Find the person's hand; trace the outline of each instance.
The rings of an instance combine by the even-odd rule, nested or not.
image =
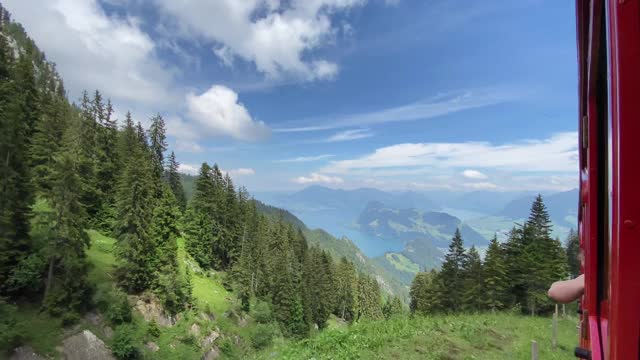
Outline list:
[[[584,275],[581,275],[576,278],[571,280],[563,281],[559,281],[552,284],[548,292],[548,296],[560,303],[569,303],[574,301],[581,297],[584,291]]]

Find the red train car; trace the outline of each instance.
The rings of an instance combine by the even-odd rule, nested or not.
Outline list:
[[[640,161],[640,80],[640,0],[576,0],[579,73],[580,155],[580,189],[579,234],[584,256],[585,291],[582,301],[580,347],[576,348],[576,356],[585,359],[640,359]]]

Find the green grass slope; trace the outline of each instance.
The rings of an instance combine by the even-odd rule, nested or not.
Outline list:
[[[499,313],[492,314],[422,317],[400,317],[387,321],[364,322],[347,327],[329,329],[310,339],[288,344],[283,344],[257,355],[255,359],[384,359],[432,359],[436,360],[475,359],[531,359],[530,349],[532,340],[538,341],[540,359],[570,359],[577,341],[576,318],[559,320],[558,349],[553,351],[551,347],[551,331],[552,321],[548,318],[535,318]]]

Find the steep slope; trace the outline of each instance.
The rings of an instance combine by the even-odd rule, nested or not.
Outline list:
[[[309,229],[303,222],[290,212],[286,210],[264,204],[256,199],[255,203],[259,211],[273,220],[281,220],[290,223],[302,231],[309,245],[318,247],[328,252],[338,262],[343,256],[353,263],[358,271],[374,276],[387,294],[395,295],[408,300],[408,290],[405,283],[397,278],[392,273],[375,261],[366,256],[352,241],[345,237],[337,238],[321,229]]]

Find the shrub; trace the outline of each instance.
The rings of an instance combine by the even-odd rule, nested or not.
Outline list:
[[[135,359],[139,358],[140,353],[138,348],[136,344],[137,342],[136,340],[133,326],[129,324],[125,324],[127,325],[122,325],[117,328],[114,334],[112,343],[111,348],[113,354],[119,359]]]
[[[63,326],[70,326],[75,324],[79,322],[80,320],[80,316],[78,313],[74,312],[65,312],[62,316],[61,318]]]
[[[131,311],[126,294],[119,290],[114,290],[109,294],[110,302],[106,315],[110,322],[114,324],[119,324],[131,322],[132,318]]]
[[[272,312],[270,304],[266,302],[262,301],[258,301],[254,307],[253,312],[253,316],[256,321],[263,324],[270,323],[272,320]]]
[[[254,348],[258,350],[266,348],[272,345],[275,332],[273,326],[265,324],[258,324],[255,328],[251,336],[251,343]]]
[[[12,349],[18,345],[19,345],[23,337],[23,331],[21,324],[19,324],[15,316],[17,311],[16,306],[6,303],[4,299],[0,297],[0,358],[2,355],[2,349]]]
[[[148,325],[147,332],[150,336],[158,338],[161,334],[161,331],[156,321],[155,320],[151,320]]]

